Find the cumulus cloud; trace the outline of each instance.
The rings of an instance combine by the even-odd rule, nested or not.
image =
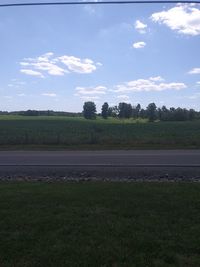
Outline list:
[[[91,73],[95,71],[96,69],[97,68],[95,63],[90,59],[82,59],[72,56],[63,56],[58,58],[62,63],[68,67],[69,71],[80,73]],[[98,64],[99,66],[99,63]]]
[[[187,73],[191,74],[200,74],[200,68],[194,68]]]
[[[146,45],[146,43],[142,41],[140,42],[133,43],[133,47],[137,49],[144,48]]]
[[[157,12],[152,14],[151,17],[152,21],[162,24],[166,25],[168,27],[172,30],[176,31],[181,34],[196,36],[194,35],[200,35],[200,10],[196,5],[192,4],[179,4],[174,7],[165,11]]]
[[[174,90],[179,90],[183,89],[187,87],[184,83],[177,82],[167,83],[161,82],[163,79],[159,76],[156,77],[151,77],[148,79],[140,79],[127,82],[126,82],[122,84],[116,85],[114,91],[117,92],[141,92],[146,91],[144,92],[155,91]]]
[[[67,71],[59,66],[55,64],[54,59],[50,59],[53,55],[52,51],[41,56],[34,58],[26,58],[21,62],[20,63],[21,66],[28,68],[30,68],[31,71],[38,71],[46,72],[50,75],[60,76],[65,74]],[[43,73],[42,76],[44,76]],[[26,72],[25,74],[27,74]]]
[[[28,69],[21,69],[20,72],[27,75],[40,77],[43,78],[44,78],[43,74],[40,72],[34,70]]]
[[[142,33],[142,34],[146,32],[147,24],[142,23],[140,20],[136,20],[135,25],[134,25],[136,30],[140,33]]]
[[[56,97],[57,95],[54,93],[43,93],[42,96],[52,97]]]
[[[77,57],[65,55],[60,57],[52,57],[55,55],[51,52],[45,54],[35,58],[25,58],[20,64],[22,67],[21,72],[28,75],[32,75],[40,77],[44,77],[45,75],[46,74],[56,76],[62,76],[69,72],[84,73],[90,73],[94,72],[97,68],[97,66],[103,65],[99,62],[95,63],[90,59],[86,58],[87,59],[82,59]]]

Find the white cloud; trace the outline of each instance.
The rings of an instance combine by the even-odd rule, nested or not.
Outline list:
[[[68,67],[69,71],[80,73],[91,73],[95,71],[97,67],[96,66],[94,62],[90,59],[82,59],[72,56],[65,56],[67,55],[57,58],[64,64]],[[99,66],[99,63],[98,64]]]
[[[54,93],[43,93],[42,96],[52,97],[56,97],[57,95]]]
[[[29,69],[21,69],[20,72],[27,75],[35,76],[39,77],[44,78],[44,77],[41,72],[36,71]]]
[[[85,59],[78,58],[73,56],[69,56],[65,55],[60,57],[53,57],[54,53],[50,52],[35,58],[26,58],[19,64],[23,67],[25,67],[25,69],[21,69],[21,72],[28,75],[34,75],[39,77],[44,77],[45,74],[57,76],[62,76],[69,72],[84,73],[90,73],[94,72],[97,68],[97,66],[101,66],[102,65],[99,61],[95,64],[92,60],[87,58]],[[66,67],[64,67],[60,65],[64,65]]]
[[[161,79],[163,79],[159,76],[156,77],[152,77],[148,79],[140,79],[127,82],[124,83],[116,86],[115,87],[114,91],[117,92],[140,92],[144,91],[146,92],[155,91],[174,90],[179,90],[183,89],[187,87],[184,83],[176,83],[178,82],[167,83],[161,82]]]
[[[133,43],[133,47],[137,49],[144,48],[146,45],[146,43],[142,41],[140,42]]]
[[[140,20],[136,20],[135,25],[135,29],[140,33],[145,33],[146,32],[147,24],[142,23]]]
[[[54,60],[53,59],[49,59],[54,55],[52,54],[54,53],[50,52],[36,58],[25,58],[23,62],[20,62],[20,65],[26,67],[33,69],[37,71],[45,71],[50,75],[60,76],[65,74],[67,71],[64,69],[56,65]]]
[[[200,9],[196,8],[196,5],[192,4],[179,4],[174,7],[166,11],[156,12],[158,13],[153,13],[151,16],[152,21],[157,22],[161,24],[165,24],[167,26],[172,30],[176,31],[181,34],[196,36],[194,35],[200,35]]]
[[[96,65],[99,66],[103,66],[103,64],[99,62],[97,62]]]
[[[196,83],[199,87],[200,85],[200,81],[197,81]]]
[[[187,73],[191,74],[200,74],[200,68],[194,68]]]
[[[76,90],[77,91],[76,96],[89,95],[99,95],[106,94],[106,92],[107,88],[104,86],[99,86],[95,87],[76,87],[75,91]]]
[[[63,74],[66,73],[66,70],[65,70],[54,64],[50,62],[45,62],[46,61],[42,62],[39,62],[30,64],[36,69],[44,71],[46,71],[49,73],[47,74],[59,76],[65,75]]]

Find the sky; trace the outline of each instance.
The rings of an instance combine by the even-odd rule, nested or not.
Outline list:
[[[30,109],[81,112],[84,101],[94,101],[99,112],[104,102],[108,102],[111,106],[123,101],[135,105],[139,102],[144,108],[153,101],[158,106],[193,108],[200,111],[200,4],[140,4],[138,5],[116,5],[96,6],[92,5],[74,6],[43,6],[0,8],[0,109],[9,111]],[[6,3],[18,3],[19,1],[1,0],[1,4]],[[34,0],[30,2],[40,2]]]

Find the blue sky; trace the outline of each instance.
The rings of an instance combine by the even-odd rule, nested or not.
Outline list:
[[[106,101],[112,106],[120,102],[127,102],[135,105],[139,102],[145,108],[149,102],[155,102],[158,107],[162,105],[200,109],[200,5],[187,5],[157,4],[155,5],[92,6],[51,6],[7,8],[0,8],[0,57],[1,61],[0,68],[0,110],[49,109],[71,111],[82,111],[83,102],[91,100],[95,102],[99,111],[102,104]],[[0,1],[4,3],[9,1]]]

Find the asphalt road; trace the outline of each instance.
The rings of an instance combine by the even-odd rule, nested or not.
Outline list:
[[[145,150],[123,151],[114,151],[0,151],[0,167],[11,166],[11,165],[18,166],[26,166],[30,165],[35,166],[37,165],[42,166],[84,166],[125,166],[161,166],[200,166],[200,150]]]
[[[50,177],[53,179],[59,179],[59,177],[64,177],[81,179],[90,177],[102,179],[112,178],[115,180],[120,178],[124,180],[128,177],[151,180],[157,178],[164,177],[175,179],[180,177],[187,180],[196,177],[200,178],[200,150],[133,150],[131,151],[0,151],[0,181],[3,179],[21,179],[20,177],[31,179]]]

